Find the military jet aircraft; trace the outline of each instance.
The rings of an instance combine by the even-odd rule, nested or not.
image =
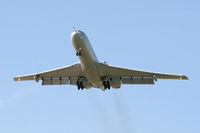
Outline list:
[[[71,34],[71,40],[76,52],[76,56],[78,56],[80,60],[80,63],[76,63],[72,65],[56,69],[38,73],[27,75],[14,77],[14,81],[34,80],[37,82],[42,79],[42,85],[65,85],[63,84],[76,85],[79,91],[81,89],[95,88],[99,88],[103,90],[114,88],[120,88],[122,84],[152,84],[159,79],[172,79],[187,80],[188,78],[187,76],[181,75],[167,74],[151,72],[144,71],[125,68],[109,65],[105,62],[99,62],[89,41],[86,35],[83,31],[78,30],[74,30]]]

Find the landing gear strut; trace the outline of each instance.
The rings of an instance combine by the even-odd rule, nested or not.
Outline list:
[[[106,91],[106,89],[110,90],[110,85],[109,81],[103,81],[103,85],[105,89]]]
[[[80,89],[83,90],[84,89],[83,82],[79,81],[78,80],[77,85],[79,91]]]

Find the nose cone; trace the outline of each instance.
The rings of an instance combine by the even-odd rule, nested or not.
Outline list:
[[[76,30],[72,32],[71,35],[71,39],[74,40],[75,40],[81,36],[79,35],[81,35],[79,31]]]

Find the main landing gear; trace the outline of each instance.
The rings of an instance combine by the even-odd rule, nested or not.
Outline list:
[[[109,81],[103,81],[103,85],[105,89],[106,91],[106,89],[110,90],[110,85]]]
[[[79,81],[78,80],[77,85],[79,91],[80,89],[83,90],[84,89],[83,82]]]

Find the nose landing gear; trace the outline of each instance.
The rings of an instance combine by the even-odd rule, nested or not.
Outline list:
[[[81,49],[79,48],[76,53],[76,56],[81,56]]]

